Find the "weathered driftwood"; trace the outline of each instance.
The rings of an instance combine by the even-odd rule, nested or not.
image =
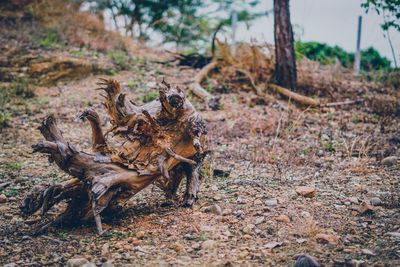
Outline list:
[[[192,206],[196,198],[200,183],[200,169],[206,153],[205,140],[206,131],[201,118],[179,88],[174,88],[165,82],[160,85],[160,95],[158,99],[142,106],[137,106],[127,99],[121,91],[119,83],[114,80],[102,80],[98,89],[104,91],[105,100],[104,104],[111,119],[112,127],[105,136],[100,126],[100,120],[98,115],[95,111],[90,109],[78,114],[80,118],[89,120],[92,131],[92,142],[94,155],[79,151],[63,137],[57,126],[56,121],[52,116],[47,117],[39,128],[45,140],[33,146],[33,152],[39,152],[49,155],[49,160],[54,162],[64,171],[74,177],[66,182],[48,187],[42,186],[35,187],[26,197],[21,206],[23,214],[30,215],[40,210],[43,215],[53,206],[61,201],[66,201],[68,205],[64,213],[38,230],[38,234],[51,226],[59,223],[78,222],[94,219],[100,234],[103,232],[100,217],[102,213],[111,212],[119,202],[126,200],[149,185],[154,183],[163,190],[169,198],[174,198],[183,176],[187,177],[187,185],[183,205]],[[120,145],[111,146],[107,141],[106,136],[114,135]]]

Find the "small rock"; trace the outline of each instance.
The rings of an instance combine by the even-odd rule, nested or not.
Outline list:
[[[145,236],[145,232],[143,231],[139,231],[136,233],[136,237],[140,239],[141,239]]]
[[[232,212],[232,209],[225,209],[222,211],[222,215],[224,215],[224,216],[232,214],[233,210]]]
[[[400,232],[388,232],[387,234],[395,238],[400,240]]]
[[[181,244],[177,242],[173,245],[173,249],[177,252],[181,252],[185,250],[185,247]]]
[[[298,239],[296,239],[296,241],[298,244],[302,244],[308,241],[306,240],[308,239],[300,238]]]
[[[301,254],[303,255],[296,255],[294,258],[296,261],[294,265],[294,267],[305,267],[303,266],[312,267],[319,267],[321,266],[314,257],[313,257],[309,255]]]
[[[369,200],[370,204],[374,206],[378,206],[382,205],[382,201],[381,199],[377,197],[374,197]]]
[[[228,230],[224,232],[223,231],[223,235],[227,237],[229,237],[233,236],[231,232]]]
[[[222,199],[222,196],[218,194],[215,194],[212,198],[213,200],[218,201]]]
[[[264,247],[268,249],[272,249],[277,247],[282,246],[283,242],[279,242],[273,241],[268,243],[264,246]]]
[[[217,215],[222,215],[222,210],[220,206],[216,204],[212,205],[210,208],[210,212]]]
[[[310,213],[306,211],[302,211],[301,214],[302,217],[305,218],[310,218],[311,216],[311,214]]]
[[[347,199],[350,203],[358,205],[356,204],[359,204],[359,201],[357,197],[351,197]]]
[[[87,263],[82,265],[81,267],[98,267],[93,263],[89,262]]]
[[[362,254],[371,256],[375,256],[377,254],[372,251],[373,250],[367,249],[363,249],[361,250]]]
[[[201,246],[203,250],[204,249],[208,250],[214,248],[216,246],[216,242],[213,240],[207,240],[203,242]]]
[[[234,212],[234,214],[235,216],[244,218],[244,211],[242,210],[238,210]]]
[[[196,250],[200,249],[201,246],[199,242],[195,243],[191,246],[192,249]]]
[[[261,216],[262,217],[259,217],[255,218],[254,223],[256,225],[263,223],[265,220],[265,218]]]
[[[389,167],[397,164],[398,160],[398,157],[394,156],[390,156],[385,158],[381,161],[382,166],[383,165]]]
[[[368,202],[364,201],[363,201],[360,206],[359,211],[360,214],[362,215],[366,214],[371,213],[375,210],[373,208]]]
[[[265,201],[265,205],[270,207],[274,207],[277,206],[278,202],[277,199],[269,199]]]
[[[248,240],[252,239],[254,237],[250,236],[252,235],[246,234],[242,236],[243,239]]]
[[[66,264],[67,267],[81,267],[86,264],[90,262],[87,259],[83,258],[72,258],[74,259],[69,259]]]
[[[316,188],[311,186],[299,186],[301,187],[297,187],[295,191],[296,191],[296,193],[304,197],[311,198],[315,196],[316,192]]]
[[[254,202],[254,205],[262,205],[263,204],[261,200],[260,199],[256,199]]]
[[[286,215],[282,214],[276,217],[275,218],[276,221],[285,223],[289,223],[290,222],[290,218]]]
[[[126,252],[121,254],[122,258],[127,260],[131,259],[131,257],[130,253]]]
[[[14,224],[17,223],[23,222],[23,219],[22,218],[17,216],[13,216],[10,222]]]
[[[103,267],[114,267],[113,263],[109,261],[105,262],[100,266]]]
[[[339,240],[340,239],[336,236],[328,234],[317,234],[316,237],[317,242],[325,244],[337,245]]]
[[[242,230],[245,234],[251,234],[253,232],[253,228],[256,227],[252,224],[249,224],[245,226]]]
[[[243,198],[239,196],[236,201],[238,204],[245,204],[246,202],[244,198],[243,200]]]
[[[110,244],[107,243],[103,244],[101,251],[102,256],[106,255],[109,251],[109,245]]]
[[[316,154],[319,158],[320,157],[324,156],[324,151],[320,149],[320,151],[319,149]]]
[[[0,204],[6,203],[7,201],[7,197],[3,194],[1,194],[0,197]]]
[[[238,258],[241,259],[245,259],[249,254],[250,253],[246,250],[241,251],[238,255]]]

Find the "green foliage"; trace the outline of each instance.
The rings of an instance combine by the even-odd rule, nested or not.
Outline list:
[[[378,51],[371,47],[365,50],[361,51],[361,69],[368,72],[371,71],[378,70],[382,70],[386,71],[391,69],[391,65],[390,61],[386,58],[381,56]]]
[[[65,230],[61,230],[57,232],[57,235],[60,240],[65,241],[69,239],[69,236],[68,232],[64,231]]]
[[[360,5],[366,10],[367,14],[371,9],[376,11],[378,15],[383,15],[384,22],[381,26],[383,30],[387,30],[393,28],[398,31],[400,31],[400,0],[364,0],[364,2]]]
[[[54,29],[49,29],[46,34],[45,36],[40,37],[36,39],[36,41],[41,47],[46,48],[54,48],[59,46],[60,39],[58,31]]]
[[[132,61],[129,55],[125,52],[121,50],[113,50],[108,53],[108,56],[117,67],[122,70],[127,70],[130,68]]]
[[[330,46],[326,44],[315,42],[305,42],[297,41],[295,44],[296,57],[300,60],[304,56],[312,60],[318,61],[322,64],[326,65],[331,64],[335,64],[336,59],[340,61],[343,66],[350,69],[353,65],[354,59],[354,54],[346,51],[338,46]],[[386,58],[380,55],[378,51],[371,47],[361,51],[361,70],[366,71],[382,70],[386,71],[391,69],[390,61]]]
[[[141,99],[143,103],[147,103],[152,101],[156,99],[158,96],[159,95],[158,92],[154,91],[149,91],[147,94],[143,95]]]
[[[335,148],[333,142],[329,141],[331,142],[326,142],[324,145],[324,149],[329,152],[335,152]]]
[[[265,15],[267,12],[259,13],[252,12],[252,8],[259,4],[260,0],[209,0],[205,1],[201,0],[173,0],[169,1],[159,0],[150,1],[134,0],[93,0],[92,2],[97,10],[106,10],[111,11],[114,21],[123,16],[125,23],[123,27],[126,33],[131,36],[142,40],[148,40],[150,35],[155,33],[160,34],[163,42],[176,44],[177,48],[193,47],[197,48],[202,47],[209,43],[214,32],[218,31],[225,26],[231,23],[230,15],[233,5],[238,11],[238,21],[248,23],[261,15]]]
[[[15,188],[11,188],[6,190],[5,189],[4,195],[5,193],[6,197],[16,197],[18,194],[18,190]]]
[[[335,64],[336,58],[340,60],[341,64],[345,67],[350,68],[353,64],[354,59],[354,55],[347,52],[343,49],[338,46],[334,46],[332,47],[326,44],[317,42],[306,42],[296,41],[295,46],[296,55],[300,60],[304,56],[308,58],[319,62],[324,65],[331,64]]]
[[[22,163],[18,162],[11,162],[13,163],[8,163],[6,166],[7,169],[11,171],[15,171],[19,172],[22,168]]]

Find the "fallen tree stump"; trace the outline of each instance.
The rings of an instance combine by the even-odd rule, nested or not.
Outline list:
[[[104,136],[98,114],[90,108],[79,114],[80,119],[87,119],[91,125],[92,135],[93,155],[79,151],[63,137],[53,116],[46,117],[39,129],[46,140],[32,146],[34,152],[48,154],[50,162],[55,162],[62,170],[74,177],[63,183],[50,186],[35,186],[22,202],[21,209],[25,215],[31,215],[40,209],[42,215],[59,202],[64,201],[68,204],[66,210],[54,220],[38,229],[36,233],[40,234],[49,227],[57,224],[78,223],[95,219],[98,233],[102,235],[101,214],[113,212],[118,204],[125,201],[149,185],[154,183],[163,190],[168,198],[174,198],[181,181],[186,175],[187,183],[183,205],[189,207],[195,202],[201,181],[200,170],[206,154],[205,138],[206,130],[202,119],[180,89],[171,86],[164,81],[160,84],[159,98],[142,106],[136,106],[124,96],[117,81],[102,79],[98,90],[104,91],[104,104],[111,119],[112,127]],[[120,140],[119,145],[112,146],[106,141],[110,133]]]

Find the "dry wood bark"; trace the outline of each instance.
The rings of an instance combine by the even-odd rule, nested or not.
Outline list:
[[[66,182],[48,187],[44,186],[34,187],[24,200],[20,208],[24,214],[30,215],[40,210],[43,215],[53,206],[61,201],[66,201],[68,205],[64,213],[54,220],[40,228],[36,233],[41,233],[50,226],[60,223],[81,222],[94,218],[99,234],[103,233],[100,216],[102,213],[111,212],[118,204],[129,198],[149,185],[154,183],[164,191],[169,198],[174,198],[183,176],[187,177],[187,185],[183,205],[191,207],[196,199],[201,179],[200,171],[206,152],[205,139],[206,131],[202,119],[180,89],[171,86],[164,81],[160,84],[159,98],[142,106],[137,106],[127,99],[121,90],[119,83],[114,80],[102,80],[98,89],[104,92],[104,105],[111,119],[112,127],[105,136],[100,125],[99,115],[93,110],[89,109],[79,114],[80,118],[89,120],[92,131],[92,145],[94,155],[79,151],[63,137],[57,126],[56,120],[51,116],[47,117],[39,128],[45,140],[33,146],[33,152],[39,152],[49,155],[49,160],[54,162],[64,171],[74,177]],[[108,142],[106,137],[112,134],[120,141],[118,146],[111,146]]]

